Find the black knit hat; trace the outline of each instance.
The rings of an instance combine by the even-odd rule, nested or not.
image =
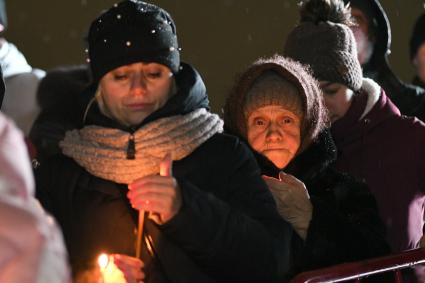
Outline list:
[[[362,84],[363,75],[361,67],[357,57],[356,41],[352,32],[349,27],[352,23],[350,9],[340,0],[310,0],[303,3],[300,10],[301,18],[300,24],[294,28],[287,38],[284,49],[284,55],[289,57],[304,64],[310,65],[315,77],[319,80],[334,82],[343,84],[355,91],[359,90]]]
[[[409,48],[410,50],[410,59],[413,60],[419,48],[425,41],[425,13],[423,13],[416,21],[414,27],[410,40]]]
[[[118,67],[138,62],[155,62],[169,67],[173,73],[178,73],[180,64],[180,57],[176,33],[176,28],[174,22],[168,12],[157,6],[138,0],[127,0],[116,4],[93,21],[90,27],[88,38],[88,51],[90,63],[94,81],[98,81],[108,72]]]
[[[5,28],[2,30],[5,30],[7,26],[7,18],[6,7],[5,0],[0,0],[0,24]]]

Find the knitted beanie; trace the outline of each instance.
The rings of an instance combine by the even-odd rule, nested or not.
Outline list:
[[[301,123],[301,143],[298,153],[304,150],[316,139],[318,135],[327,125],[327,112],[318,83],[313,77],[307,67],[297,62],[279,55],[268,58],[262,58],[257,60],[240,75],[237,79],[232,90],[226,100],[224,108],[224,117],[225,127],[227,131],[240,137],[247,140],[247,114],[255,107],[259,107],[269,105],[282,105],[291,109],[296,113],[300,113]]]
[[[288,36],[286,42],[284,49],[284,55],[302,63],[310,66],[315,77],[319,80],[340,83],[355,91],[359,90],[362,84],[362,70],[359,62],[357,56],[356,42],[353,34],[349,27],[352,23],[350,10],[348,6],[345,6],[342,0],[306,0],[302,5],[300,10],[301,18],[300,24],[294,28]]]
[[[248,119],[251,113],[257,109],[265,106],[278,105],[283,106],[287,109],[290,110],[302,120],[303,114],[303,108],[300,94],[294,84],[285,79],[274,71],[270,70],[265,72],[257,78],[247,93],[245,103],[243,108],[246,119]]]
[[[425,13],[424,13],[416,20],[410,40],[409,46],[410,54],[410,59],[413,60],[416,55],[419,48],[425,41]]]
[[[93,21],[90,27],[88,37],[88,52],[90,65],[92,72],[94,81],[98,81],[108,72],[121,66],[139,62],[155,62],[169,67],[173,73],[178,73],[180,64],[180,57],[176,32],[176,27],[170,15],[166,11],[159,7],[139,0],[127,0],[116,4]]]

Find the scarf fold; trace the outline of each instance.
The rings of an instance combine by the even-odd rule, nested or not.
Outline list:
[[[215,134],[223,132],[223,122],[218,115],[210,113],[202,108],[187,114],[163,118],[147,124],[132,134],[121,130],[94,126],[87,126],[79,130],[68,131],[60,144],[63,154],[72,158],[90,173],[98,177],[118,183],[129,184],[142,177],[159,173],[159,163],[169,152],[173,160],[180,160],[189,155],[197,148]],[[135,150],[135,159],[127,159],[127,150],[130,140],[134,140]]]

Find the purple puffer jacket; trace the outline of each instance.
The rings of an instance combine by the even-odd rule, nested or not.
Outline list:
[[[338,151],[338,157],[335,167],[341,171],[349,173],[360,179],[366,181],[377,200],[382,219],[386,223],[388,240],[394,252],[397,252],[418,247],[422,234],[424,206],[425,202],[425,124],[417,118],[402,116],[397,108],[385,94],[383,90],[373,80],[364,80],[363,86],[360,92],[356,95],[350,108],[344,117],[333,124],[331,129]]]

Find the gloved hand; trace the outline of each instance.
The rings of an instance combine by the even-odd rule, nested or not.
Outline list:
[[[275,200],[279,214],[287,221],[291,224],[294,229],[303,240],[306,240],[307,232],[312,215],[313,206],[312,206],[308,192],[303,182],[291,175],[280,172],[279,175],[279,179],[266,176],[262,176],[267,184]]]

